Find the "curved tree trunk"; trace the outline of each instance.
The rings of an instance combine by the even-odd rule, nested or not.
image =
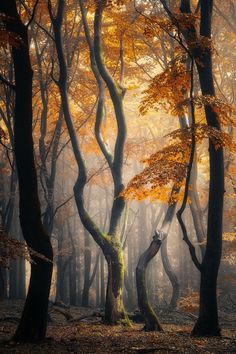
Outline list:
[[[70,111],[68,96],[68,76],[66,59],[63,50],[61,31],[65,6],[65,0],[58,0],[58,8],[54,17],[51,0],[48,0],[48,8],[55,36],[55,41],[59,65],[59,78],[57,82],[60,92],[64,116],[70,137],[73,150],[79,171],[79,175],[74,187],[74,192],[77,208],[82,222],[84,226],[92,236],[97,244],[100,246],[108,262],[108,278],[110,279],[109,286],[107,290],[106,309],[105,321],[110,324],[115,324],[122,320],[128,322],[128,318],[124,311],[122,299],[123,280],[124,276],[123,263],[123,254],[121,257],[121,251],[120,241],[117,236],[119,223],[125,204],[123,198],[118,196],[123,189],[122,176],[123,152],[126,133],[126,128],[124,120],[124,115],[122,103],[122,91],[117,89],[113,80],[106,70],[106,77],[108,79],[111,91],[110,95],[115,109],[118,128],[117,140],[115,145],[114,160],[106,150],[105,145],[100,138],[100,147],[108,162],[112,175],[114,183],[114,198],[111,215],[109,233],[107,235],[102,232],[93,221],[85,210],[83,194],[85,186],[87,181],[86,170]],[[96,125],[99,129],[102,116],[103,116],[103,91],[100,91],[97,110]],[[95,18],[101,21],[101,17],[103,5],[100,1],[98,8],[98,16]],[[104,64],[100,61],[100,69],[104,68]],[[101,30],[100,26],[94,28]],[[93,65],[96,64],[91,58]],[[95,41],[98,45],[101,43]],[[114,310],[110,311],[112,306]]]
[[[177,306],[177,302],[179,297],[180,291],[180,287],[178,279],[170,263],[168,255],[167,246],[167,239],[164,239],[161,246],[161,257],[164,269],[169,279],[172,286],[172,293],[171,300],[169,304],[168,309],[169,311],[173,311]]]
[[[163,241],[167,238],[168,234],[174,215],[176,203],[174,203],[169,205],[164,219],[162,225],[161,230],[156,230],[155,234],[151,243],[147,250],[140,256],[136,270],[136,282],[137,286],[138,302],[140,310],[143,316],[145,321],[145,325],[144,329],[148,331],[162,330],[154,310],[149,302],[147,293],[146,284],[146,273],[147,267],[150,262],[155,256],[159,250]],[[171,193],[175,193],[180,190],[174,187]],[[172,198],[169,199],[172,200]]]
[[[161,246],[162,242],[162,235],[155,233],[153,240],[147,250],[140,256],[136,270],[136,281],[138,300],[138,305],[142,315],[145,321],[145,325],[144,330],[149,331],[163,331],[155,312],[152,308],[149,302],[148,297],[146,286],[146,270],[149,263],[155,256],[159,250]]]
[[[209,199],[207,234],[207,241],[202,264],[198,266],[201,273],[200,290],[200,301],[199,316],[191,334],[198,336],[216,336],[220,335],[220,331],[218,318],[217,295],[217,281],[222,249],[222,226],[224,186],[224,167],[223,148],[220,147],[216,150],[212,141],[209,139],[210,178],[209,187]],[[208,95],[215,98],[215,92],[213,76],[212,57],[212,49],[209,47],[203,47],[199,38],[197,27],[192,23],[188,28],[182,26],[168,8],[166,0],[160,0],[173,23],[178,26],[185,40],[192,57],[195,61],[198,73],[202,95]],[[211,39],[213,0],[205,0],[200,2],[200,37]],[[217,118],[217,115],[210,104],[205,103],[205,114],[208,126],[221,131],[220,124]],[[181,0],[180,12],[188,15],[191,14],[191,0]]]
[[[20,205],[19,204],[21,226],[24,238],[28,246],[51,260],[53,256],[50,240],[42,227],[40,205],[38,196],[36,171],[34,162],[32,132],[32,72],[29,53],[28,38],[28,28],[22,23],[17,11],[16,2],[11,0],[0,3],[0,11],[6,14],[10,19],[6,24],[7,29],[15,33],[22,39],[18,46],[12,47],[12,52],[15,74],[15,103],[14,126],[14,140],[15,154],[19,183]],[[52,263],[36,256],[32,256],[34,263],[31,264],[31,272],[29,288],[22,316],[18,327],[13,338],[16,341],[34,341],[44,339],[46,334],[47,322],[48,299],[49,295],[52,271]]]

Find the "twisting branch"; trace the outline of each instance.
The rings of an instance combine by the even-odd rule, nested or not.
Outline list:
[[[55,41],[54,38],[48,30],[41,25],[38,21],[34,21],[35,23],[38,27],[39,28],[49,37],[51,38],[51,40]],[[33,16],[32,15],[32,14],[28,6],[27,6],[23,0],[19,0],[19,1],[26,11],[31,18],[32,19],[35,17]],[[27,26],[28,28],[29,24],[29,22]],[[38,6],[35,3],[36,7]]]
[[[71,196],[58,206],[55,208],[53,215],[54,218],[59,209],[63,207],[65,205],[71,200],[74,198],[74,194]]]
[[[39,0],[36,0],[35,5],[34,5],[31,17],[27,25],[26,24],[26,28],[27,26],[28,28],[34,19],[36,12],[37,6],[39,2]]]
[[[98,97],[96,113],[95,128],[95,136],[99,146],[111,170],[113,166],[113,158],[112,154],[109,150],[109,148],[102,136],[101,129],[102,122],[104,117],[105,101],[105,96],[104,85],[102,81],[102,78],[98,69],[96,61],[94,47],[90,32],[90,31],[86,16],[86,11],[84,5],[84,0],[79,0],[79,3],[82,17],[83,25],[87,43],[89,48],[90,54],[90,60],[91,66],[94,76],[96,80],[98,91]]]

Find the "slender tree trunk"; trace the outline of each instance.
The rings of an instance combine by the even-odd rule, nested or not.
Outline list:
[[[177,277],[170,263],[168,255],[167,246],[167,239],[166,239],[162,242],[161,249],[161,257],[164,269],[170,281],[172,288],[172,293],[171,300],[169,304],[168,309],[169,311],[173,311],[177,306],[177,302],[179,297],[180,289],[179,282]]]
[[[122,89],[118,90],[113,80],[106,70],[106,74],[109,76],[110,88],[112,85],[112,93],[110,93],[116,114],[116,118],[118,126],[118,131],[115,149],[114,160],[112,161],[110,155],[108,159],[114,182],[114,199],[111,213],[110,226],[108,235],[104,234],[93,221],[85,209],[83,194],[87,179],[85,165],[83,160],[76,133],[71,116],[67,90],[68,84],[68,80],[67,65],[63,50],[61,31],[65,5],[65,0],[59,0],[56,15],[53,14],[51,1],[48,1],[48,7],[54,31],[56,47],[59,64],[59,79],[57,83],[60,91],[64,116],[70,137],[73,150],[79,171],[79,175],[74,187],[74,192],[77,208],[82,222],[84,226],[92,236],[97,244],[101,247],[108,263],[108,284],[105,311],[105,321],[110,324],[115,324],[122,320],[128,322],[128,318],[123,308],[122,295],[124,273],[123,264],[123,257],[120,242],[117,236],[118,232],[119,223],[124,207],[124,199],[118,195],[124,188],[122,180],[123,151],[126,133],[126,128],[124,120],[124,115],[122,103],[123,94]],[[97,117],[103,110],[103,97],[100,97],[97,110]],[[95,15],[95,18],[102,18]],[[94,26],[94,28],[102,28]],[[102,144],[103,148],[106,145]]]
[[[209,201],[208,214],[207,239],[206,249],[201,268],[200,295],[200,302],[199,317],[192,332],[193,335],[220,335],[220,330],[218,320],[217,297],[217,277],[221,258],[222,244],[222,223],[223,207],[224,185],[224,172],[223,149],[222,147],[216,150],[210,139],[209,144],[210,170]],[[210,48],[206,48],[196,60],[202,94],[205,95],[215,96],[212,62],[212,54]],[[201,21],[200,34],[211,39],[211,29],[213,0],[206,0],[201,3]],[[220,131],[220,125],[215,112],[209,105],[205,105],[205,113],[208,126],[215,128]]]
[[[82,306],[87,307],[89,306],[89,299],[90,281],[91,261],[92,257],[91,256],[91,248],[90,237],[92,237],[88,234],[87,230],[85,230],[84,247],[84,283],[82,297]]]
[[[100,281],[101,285],[100,286],[100,306],[103,308],[105,305],[105,282],[104,265],[104,255],[102,254],[100,258],[100,275],[101,273]]]

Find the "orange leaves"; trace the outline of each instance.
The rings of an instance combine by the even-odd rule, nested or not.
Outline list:
[[[232,139],[230,135],[213,127],[211,127],[205,124],[196,124],[194,129],[195,131],[195,137],[197,142],[201,142],[203,139],[208,138],[211,140],[214,145],[215,149],[217,149],[220,147],[225,147],[231,150],[232,151],[236,151],[236,145]],[[174,131],[167,136],[169,136],[175,139],[181,139],[181,141],[185,141],[188,140],[190,144],[191,135],[192,127],[188,127],[183,129],[179,129]]]
[[[180,298],[179,303],[179,308],[185,312],[190,313],[195,313],[198,309],[199,297],[199,293],[189,289],[187,293],[182,297]]]
[[[171,109],[174,111],[173,107],[176,107],[179,101],[183,101],[186,94],[189,88],[189,74],[186,69],[184,56],[179,56],[168,65],[165,71],[160,74],[156,75],[149,85],[148,89],[144,91],[144,98],[140,106],[140,113],[144,115],[149,109],[153,108],[157,109],[161,107],[165,109],[167,112]]]
[[[175,130],[167,136],[171,139],[171,143],[155,153],[143,161],[147,166],[142,172],[138,174],[129,182],[127,187],[123,193],[123,196],[128,199],[136,199],[141,200],[147,198],[153,200],[157,199],[163,201],[168,201],[171,186],[181,187],[185,178],[188,164],[191,146],[192,127],[187,127],[187,128]],[[197,124],[194,128],[196,142],[201,143],[203,139],[208,138],[211,140],[215,148],[226,147],[231,150],[236,151],[236,145],[228,134],[206,125]],[[174,200],[178,200],[178,195],[174,196]]]
[[[236,120],[234,120],[234,117],[236,117],[236,107],[235,107],[224,101],[219,98],[213,96],[207,95],[203,95],[205,96],[197,96],[193,98],[193,102],[196,108],[200,109],[204,107],[205,106],[210,106],[212,109],[216,114],[219,122],[223,125],[232,125],[236,128]],[[186,110],[190,103],[190,99],[188,98],[181,101],[176,105],[175,112],[180,114],[181,113],[185,110]]]
[[[190,144],[186,140],[186,143],[180,142],[164,147],[162,150],[158,151],[149,158],[143,161],[149,165],[139,174],[134,177],[129,183],[123,194],[124,197],[128,199],[137,199],[139,200],[149,198],[153,200],[158,199],[164,201],[169,201],[169,188],[170,184],[175,184],[176,187],[181,185],[186,173],[187,166],[190,150]]]

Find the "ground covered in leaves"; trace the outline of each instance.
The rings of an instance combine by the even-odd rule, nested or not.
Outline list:
[[[161,316],[164,332],[160,333],[155,332],[149,333],[142,331],[143,324],[135,324],[130,328],[125,328],[121,326],[112,327],[103,325],[92,309],[75,308],[71,308],[70,312],[73,316],[73,320],[66,318],[65,315],[55,309],[51,310],[51,321],[48,327],[48,339],[44,342],[36,344],[22,344],[12,343],[8,341],[13,333],[17,325],[17,319],[20,315],[21,307],[18,302],[8,302],[0,303],[0,354],[9,353],[9,354],[20,353],[26,354],[55,353],[68,353],[72,354],[81,353],[152,353],[184,353],[188,354],[197,353],[236,353],[236,325],[235,321],[228,321],[228,323],[224,323],[224,328],[222,332],[222,338],[194,338],[190,337],[190,333],[193,323],[193,319],[178,312],[173,314],[165,315]],[[90,314],[94,315],[89,318],[81,319],[82,317]]]

